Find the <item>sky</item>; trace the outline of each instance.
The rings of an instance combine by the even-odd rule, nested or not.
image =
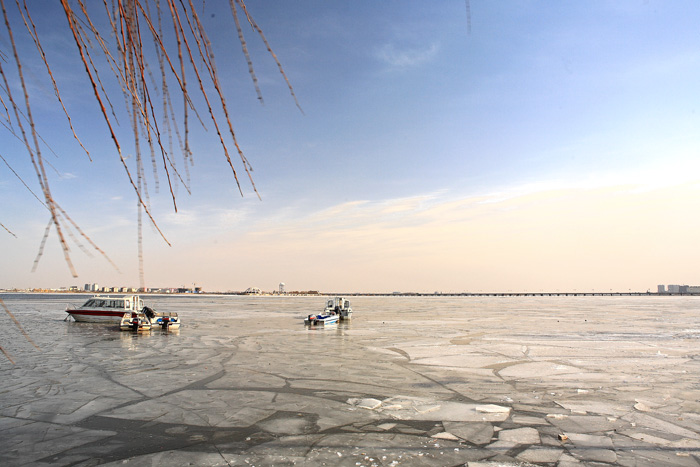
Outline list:
[[[334,292],[423,292],[656,291],[656,284],[700,284],[699,207],[700,199],[700,36],[697,32],[700,3],[692,1],[490,2],[466,1],[247,1],[248,8],[283,67],[303,111],[299,110],[264,43],[248,26],[243,29],[264,102],[258,100],[227,3],[206,2],[201,17],[212,42],[216,63],[238,142],[252,166],[257,197],[235,157],[243,192],[241,196],[191,75],[191,93],[206,129],[190,118],[193,161],[186,174],[181,156],[173,156],[192,194],[176,182],[177,214],[161,166],[156,180],[147,161],[150,210],[171,246],[144,220],[143,284],[139,275],[137,202],[56,1],[32,2],[32,14],[76,132],[90,152],[91,162],[76,142],[43,68],[15,10],[10,12],[27,82],[38,131],[52,150],[44,150],[54,197],[86,234],[111,258],[117,270],[97,252],[87,256],[69,237],[71,256],[79,276],[72,277],[53,229],[36,268],[32,271],[49,217],[47,211],[0,160],[0,244],[0,288],[55,288],[88,283],[126,287],[201,287],[206,291],[275,290],[282,281],[288,290]],[[9,131],[0,128],[0,153],[35,193],[41,193],[26,150]],[[133,168],[135,152],[119,86],[105,78],[105,87],[111,93],[127,163]],[[0,46],[9,83],[17,83],[7,31],[2,30]]]

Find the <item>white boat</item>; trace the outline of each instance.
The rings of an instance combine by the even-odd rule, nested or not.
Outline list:
[[[146,314],[139,312],[128,312],[123,314],[120,323],[120,329],[127,331],[150,331],[152,327],[151,321]]]
[[[160,327],[164,330],[174,330],[179,329],[181,323],[178,314],[173,312],[164,313],[160,313],[148,307],[144,307],[143,310],[144,314],[148,317],[153,327]]]
[[[315,326],[326,326],[333,325],[337,324],[339,319],[339,315],[335,314],[312,314],[307,316],[304,321],[304,325]]]
[[[125,313],[139,313],[145,305],[138,295],[117,297],[95,295],[88,300],[82,306],[73,308],[69,307],[65,310],[76,322],[113,323],[115,324],[120,323]]]
[[[342,297],[337,297],[328,300],[323,314],[329,314],[334,313],[340,316],[340,320],[350,320],[352,316],[352,309],[350,306],[350,302]]]

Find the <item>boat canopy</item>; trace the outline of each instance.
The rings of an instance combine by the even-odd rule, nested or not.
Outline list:
[[[347,300],[341,297],[336,297],[328,300],[327,304],[327,308],[335,308],[337,307],[341,309],[345,308],[349,308],[350,304],[349,300]]]
[[[114,297],[105,297],[95,296],[87,301],[82,307],[85,308],[99,308],[132,309],[139,310],[143,308],[143,301],[137,296],[116,298]]]

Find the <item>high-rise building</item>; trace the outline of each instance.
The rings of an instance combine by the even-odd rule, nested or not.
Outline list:
[[[657,288],[657,292],[661,294],[664,293],[666,293],[665,286],[666,285],[658,285]]]
[[[279,285],[279,293],[282,294],[286,293],[285,288],[285,283],[281,282]]]

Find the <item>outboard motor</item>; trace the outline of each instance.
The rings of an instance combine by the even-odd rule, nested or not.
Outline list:
[[[167,329],[170,323],[170,318],[166,316],[162,318],[161,325],[163,329]]]

